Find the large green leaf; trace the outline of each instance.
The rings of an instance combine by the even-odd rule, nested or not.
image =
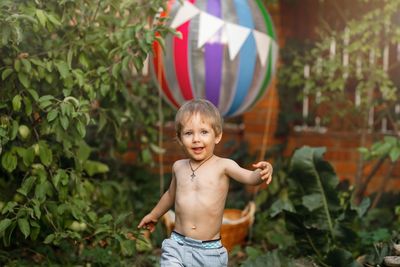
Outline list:
[[[109,171],[109,167],[105,164],[97,161],[88,160],[84,162],[83,166],[84,170],[88,173],[89,176],[93,176],[93,175],[101,173],[105,173]]]
[[[299,149],[295,152],[291,160],[290,169],[290,174],[297,182],[297,184],[303,195],[302,203],[308,210],[312,211],[314,215],[315,225],[322,229],[327,228],[333,237],[333,218],[332,213],[338,210],[340,203],[337,194],[335,190],[338,184],[338,179],[331,165],[322,158],[326,148],[314,148],[305,146]]]
[[[11,219],[6,218],[0,221],[0,233],[2,233],[6,230],[9,225],[11,225],[12,221]]]
[[[25,218],[21,218],[17,220],[18,224],[20,230],[23,234],[26,239],[30,234],[30,228],[29,221]]]
[[[25,196],[27,196],[30,191],[36,180],[36,178],[35,176],[31,176],[27,178],[23,181],[21,188],[20,188],[16,191]]]
[[[337,248],[331,251],[330,251],[327,257],[327,261],[326,262],[330,265],[328,266],[347,267],[362,267],[363,265],[359,264],[361,263],[356,262],[352,256],[351,252],[348,251],[343,249],[342,249]]]
[[[1,159],[1,163],[3,168],[9,172],[11,172],[16,168],[17,164],[17,157],[12,153],[7,151],[7,152],[4,153]]]

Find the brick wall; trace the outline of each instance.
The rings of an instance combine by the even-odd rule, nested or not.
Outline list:
[[[279,111],[279,104],[276,83],[274,79],[264,98],[250,111],[244,114],[244,140],[249,143],[251,152],[261,156],[263,144],[268,148],[276,144],[287,142],[286,150],[284,152],[284,156],[290,156],[295,149],[305,145],[318,147],[322,146],[328,148],[324,158],[332,164],[340,179],[347,179],[351,182],[354,182],[359,156],[357,149],[361,144],[361,139],[359,134],[352,132],[329,132],[325,133],[301,132],[293,132],[288,135],[284,139],[275,137],[274,134],[277,128],[277,119]],[[280,47],[284,47],[286,38],[303,33],[307,31],[306,26],[315,23],[315,16],[301,14],[308,19],[308,24],[299,19],[300,14],[295,13],[300,11],[299,6],[286,4],[288,6],[284,6],[285,10],[281,10],[279,5],[274,5],[269,11],[274,22]],[[371,182],[368,188],[368,192],[376,191],[381,185],[382,179],[388,169],[388,164],[385,164]],[[394,170],[393,177],[386,186],[385,190],[398,190],[400,187],[400,164]],[[367,164],[364,169],[365,174],[372,168],[372,164]],[[312,29],[308,29],[308,35],[312,35]],[[370,135],[368,142],[372,143],[372,138]],[[301,11],[307,13],[307,9]]]

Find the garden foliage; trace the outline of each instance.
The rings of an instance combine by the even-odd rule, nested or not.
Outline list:
[[[24,259],[32,266],[35,261],[38,265],[44,262],[64,265],[91,262],[108,266],[122,264],[122,258],[134,255],[137,233],[132,231],[132,211],[126,208],[132,206],[123,202],[127,187],[116,181],[121,177],[116,167],[106,163],[115,162],[119,151],[126,148],[128,140],[134,141],[138,146],[136,165],[150,164],[153,151],[158,152],[155,142],[158,116],[154,108],[158,103],[157,92],[146,83],[139,74],[155,40],[162,44],[162,38],[168,29],[152,20],[164,2],[159,0],[143,1],[108,0],[104,1],[67,0],[27,1],[3,0],[0,4],[0,162],[0,265],[23,264]]]
[[[362,257],[370,264],[378,264],[382,262],[382,255],[389,253],[386,246],[386,252],[376,248],[376,243],[389,244],[392,238],[392,233],[390,229],[396,225],[393,215],[383,210],[368,210],[371,204],[369,198],[364,198],[359,205],[354,204],[352,197],[354,188],[346,186],[345,183],[340,183],[332,166],[323,157],[326,148],[314,148],[305,146],[296,150],[282,170],[277,170],[274,182],[279,184],[280,188],[264,191],[270,196],[266,200],[263,193],[259,195],[258,199],[261,210],[257,215],[255,228],[254,247],[248,254],[249,258],[243,262],[243,266],[256,266],[261,256],[266,262],[271,260],[284,266],[295,266],[301,262],[306,266],[348,266],[363,266],[355,259]],[[269,252],[262,252],[266,247]],[[268,209],[264,210],[265,203]]]

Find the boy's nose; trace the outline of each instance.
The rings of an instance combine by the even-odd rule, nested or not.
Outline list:
[[[193,138],[192,141],[195,142],[199,141],[199,135],[197,134],[193,134]]]

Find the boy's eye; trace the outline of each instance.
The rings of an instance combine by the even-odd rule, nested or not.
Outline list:
[[[204,130],[200,132],[202,133],[200,134],[207,134],[209,132],[205,130]]]
[[[184,135],[191,135],[193,133],[191,132],[184,132]]]

